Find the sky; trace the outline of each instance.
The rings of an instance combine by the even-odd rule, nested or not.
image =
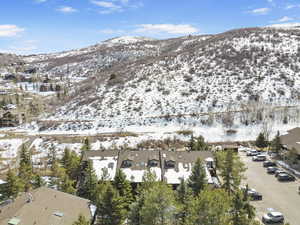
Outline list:
[[[300,0],[1,0],[0,9],[0,52],[6,52],[25,55],[31,54],[55,52],[86,47],[114,37],[125,36],[143,36],[161,39],[189,35],[214,34],[237,28],[264,26],[272,24],[300,22]]]

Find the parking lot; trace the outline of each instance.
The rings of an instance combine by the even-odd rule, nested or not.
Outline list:
[[[257,214],[260,219],[264,213],[266,213],[268,208],[272,208],[284,214],[285,218],[285,222],[288,222],[292,225],[300,225],[300,196],[298,193],[298,188],[300,184],[299,179],[294,182],[278,182],[274,175],[266,174],[266,168],[263,167],[262,162],[253,162],[251,157],[247,157],[245,153],[240,153],[241,158],[244,162],[246,164],[247,170],[245,173],[246,179],[244,183],[248,183],[249,187],[255,189],[263,195],[263,201],[253,201],[253,205],[257,208]]]

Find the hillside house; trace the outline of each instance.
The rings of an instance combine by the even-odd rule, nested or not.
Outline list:
[[[19,112],[16,110],[0,110],[0,128],[3,127],[14,127],[19,125],[25,122],[26,121],[26,117],[24,112]]]
[[[93,167],[98,178],[98,179],[102,179],[100,178],[107,173],[108,179],[109,180],[113,180],[115,176],[117,168],[119,153],[118,151],[114,151],[107,150],[103,151],[89,151],[85,152],[83,160],[87,161],[88,160],[92,161]]]
[[[282,144],[285,149],[290,150],[293,148],[296,149],[296,150],[298,154],[298,164],[300,164],[300,129],[299,127],[289,130],[287,134],[279,136]]]
[[[163,180],[176,187],[180,182],[180,178],[186,180],[191,174],[193,165],[198,158],[201,158],[205,163],[206,176],[209,183],[213,183],[211,176],[213,173],[214,167],[213,156],[212,152],[208,151],[189,152],[183,151],[155,151],[151,150],[139,151],[124,151],[107,150],[103,151],[88,151],[84,153],[84,161],[91,160],[98,179],[102,177],[104,169],[109,175],[109,180],[113,180],[117,169],[121,169],[124,173],[129,181],[135,184],[141,183],[144,175],[148,170],[155,173],[157,181]]]
[[[77,220],[80,214],[84,215],[89,220],[93,218],[95,210],[95,206],[92,205],[89,200],[85,199],[69,194],[45,187],[41,187],[29,193],[24,193],[18,197],[13,201],[8,201],[4,204],[0,205],[0,225],[52,225],[56,224],[71,225]]]
[[[180,184],[181,179],[187,180],[192,173],[192,169],[195,163],[198,158],[202,159],[205,162],[207,162],[205,166],[206,175],[208,183],[213,184],[213,179],[212,181],[210,170],[213,166],[211,163],[212,153],[208,151],[179,152],[167,151],[161,151],[161,158],[163,174],[163,178],[167,183],[175,186]]]
[[[122,170],[125,174],[128,180],[129,180],[133,183],[141,183],[145,172],[149,170],[153,173],[155,173],[157,181],[163,180],[162,179],[162,172],[160,164],[160,152],[158,151],[123,151],[119,153],[118,168]]]

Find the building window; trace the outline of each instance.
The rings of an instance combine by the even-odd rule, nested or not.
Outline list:
[[[149,160],[148,165],[150,167],[158,167],[159,165],[158,161],[156,160]]]
[[[130,168],[132,165],[132,161],[130,160],[124,160],[121,165],[121,168]]]
[[[165,161],[165,167],[166,169],[170,169],[175,168],[175,161],[169,160],[170,161]]]

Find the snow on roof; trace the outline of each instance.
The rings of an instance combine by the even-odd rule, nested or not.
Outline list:
[[[188,163],[182,164],[184,163],[178,163],[178,172],[174,169],[166,169],[165,172],[165,177],[167,181],[168,184],[180,184],[180,180],[182,179],[187,180],[191,173],[192,167],[192,163]]]
[[[122,170],[125,174],[127,179],[128,180],[135,183],[141,183],[144,175],[147,171],[146,169],[138,170],[134,170],[130,168],[122,168]],[[152,167],[151,169],[150,167],[150,172],[155,174],[156,175],[156,179],[157,181],[161,181],[161,173],[162,173],[160,168],[156,167]]]
[[[104,168],[105,170],[106,168],[109,176],[109,180],[113,180],[115,176],[117,168],[117,159],[114,157],[90,157],[90,160],[92,160],[93,167],[98,178],[99,179],[102,177]]]
[[[177,171],[174,169],[165,169],[165,177],[168,184],[180,184],[180,180],[182,179],[187,180],[191,174],[192,172],[192,163],[178,163],[178,171]],[[207,181],[209,184],[213,184],[214,183],[209,171],[207,167],[205,166],[206,177]]]

